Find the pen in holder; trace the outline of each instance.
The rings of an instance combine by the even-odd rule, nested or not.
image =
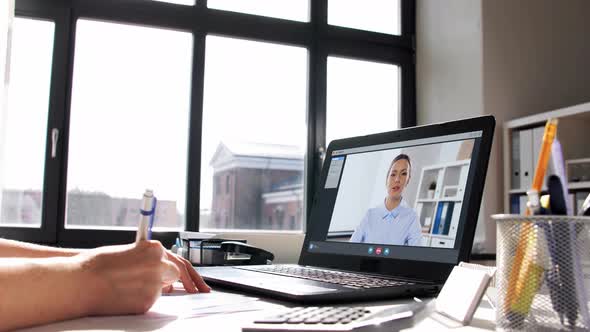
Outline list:
[[[535,330],[539,328],[562,329],[590,329],[590,314],[588,308],[588,300],[590,296],[590,225],[590,217],[577,217],[561,215],[541,215],[537,216],[503,215],[492,215],[497,224],[497,267],[496,276],[498,296],[498,305],[496,315],[497,327],[502,330]],[[522,243],[528,243],[526,254],[519,262],[515,261],[515,250]],[[517,263],[521,264],[521,273],[528,273],[526,279],[523,275],[516,279],[510,277],[511,267]],[[532,273],[523,267],[532,266],[539,270]],[[509,283],[517,280],[520,284],[514,285]],[[521,229],[530,230],[523,233]],[[532,281],[531,278],[540,278]]]

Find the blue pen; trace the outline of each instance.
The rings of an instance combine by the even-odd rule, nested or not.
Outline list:
[[[551,299],[553,303],[554,308],[558,314],[563,326],[565,315],[571,328],[575,327],[578,315],[578,303],[575,291],[574,268],[570,250],[570,239],[569,228],[570,224],[565,221],[553,222],[552,229],[553,240],[555,247],[554,252],[553,267],[550,274],[552,278],[549,283]],[[552,174],[548,179],[549,202],[551,214],[556,215],[567,215],[567,206],[562,184],[558,176]],[[560,248],[558,246],[558,240]]]
[[[151,239],[152,231],[152,230],[154,223],[156,212],[156,210],[157,200],[155,196],[153,197],[152,206],[152,210],[150,211],[150,215],[148,231],[148,239]]]
[[[153,224],[153,220],[155,213],[155,206],[156,200],[153,194],[152,190],[146,190],[143,196],[142,202],[140,210],[140,218],[137,231],[136,238],[136,242],[148,240],[151,238],[151,227]]]

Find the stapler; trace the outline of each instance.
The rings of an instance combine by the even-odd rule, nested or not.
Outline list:
[[[245,243],[234,241],[225,241],[220,244],[219,250],[224,253],[224,265],[257,265],[270,264],[274,258],[274,254],[266,250],[249,245]]]

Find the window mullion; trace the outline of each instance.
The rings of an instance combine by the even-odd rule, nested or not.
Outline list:
[[[189,231],[198,231],[200,223],[200,210],[199,195],[201,179],[200,180],[201,152],[202,123],[203,107],[204,81],[205,69],[205,34],[199,29],[193,30],[193,49],[192,78],[189,141],[187,175],[188,179],[186,193],[187,201],[187,205],[185,229]]]

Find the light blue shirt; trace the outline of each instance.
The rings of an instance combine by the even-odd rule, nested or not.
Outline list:
[[[407,204],[402,198],[402,202],[397,207],[390,211],[386,207],[384,202],[375,207],[369,209],[359,225],[354,232],[349,242],[400,245],[409,245],[416,246],[420,245],[421,239],[421,227],[415,211],[407,205]]]

